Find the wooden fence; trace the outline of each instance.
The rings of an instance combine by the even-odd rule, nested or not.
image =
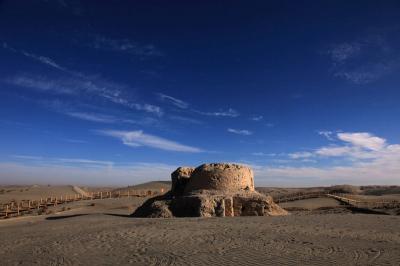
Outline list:
[[[326,197],[326,193],[320,192],[312,192],[308,193],[296,193],[285,195],[273,197],[275,203],[282,203],[287,202],[300,200],[305,199],[315,198]]]
[[[64,196],[43,198],[39,200],[22,200],[18,201],[14,200],[8,203],[4,204],[0,204],[0,218],[6,218],[15,217],[27,214],[30,214],[36,211],[38,213],[45,211],[47,208],[64,204],[77,201],[88,200],[103,199],[118,198],[143,197],[159,195],[164,194],[164,188],[159,190],[131,190],[115,191],[93,192],[89,192],[84,194],[62,195]]]
[[[341,202],[357,208],[362,208],[373,209],[378,208],[383,209],[400,208],[400,201],[394,200],[384,200],[374,199],[364,200],[356,199],[355,200],[354,195],[342,194],[326,194],[327,197],[333,198]]]
[[[274,201],[279,204],[280,203],[301,200],[305,199],[326,197],[333,198],[343,203],[354,207],[371,209],[378,208],[388,208],[386,209],[395,208],[400,208],[400,201],[396,200],[391,200],[369,199],[357,199],[356,195],[346,194],[333,193],[315,192],[308,193],[295,193],[288,195],[283,195],[279,197],[274,197]]]

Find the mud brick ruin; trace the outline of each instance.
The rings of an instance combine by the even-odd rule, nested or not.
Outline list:
[[[259,216],[268,216],[287,215],[286,211],[273,202],[272,198],[255,191],[253,171],[248,167],[236,164],[216,163],[211,164],[204,164],[196,168],[186,167],[180,167],[171,174],[172,183],[171,190],[164,195],[155,197],[148,200],[131,215],[137,217],[204,217]]]

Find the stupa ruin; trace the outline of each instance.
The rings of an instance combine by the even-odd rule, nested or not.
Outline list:
[[[253,171],[248,167],[236,164],[216,163],[211,164],[204,164],[196,168],[188,167],[180,167],[171,174],[172,183],[171,190],[164,195],[155,197],[148,200],[131,215],[134,217],[162,217],[166,218],[171,217],[211,217],[215,216],[219,217],[240,216],[270,216],[287,215],[286,211],[273,202],[272,198],[255,191]]]

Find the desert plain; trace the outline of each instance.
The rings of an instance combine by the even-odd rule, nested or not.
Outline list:
[[[149,197],[127,197],[121,198],[97,199],[73,202],[51,207],[47,213],[26,215],[0,220],[0,247],[1,265],[209,265],[400,265],[400,217],[398,209],[390,210],[376,209],[372,210],[352,208],[335,199],[325,197],[304,199],[279,203],[282,207],[290,212],[288,216],[185,218],[134,218],[130,215]],[[56,193],[68,193],[74,186],[19,186],[17,187],[4,187],[0,196],[2,202],[13,199],[37,198]],[[400,195],[395,188],[377,187],[365,190],[358,197],[372,199],[399,199]],[[277,198],[289,194],[322,190],[320,188],[304,189],[257,188],[257,190]],[[153,189],[169,189],[170,184],[166,182],[152,182],[131,188]],[[81,188],[87,191],[95,191],[95,188]]]

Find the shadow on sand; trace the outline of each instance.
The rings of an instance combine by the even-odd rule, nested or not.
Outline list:
[[[350,207],[346,207],[353,213],[370,214],[386,215],[390,215],[387,213],[382,211],[378,211],[370,209],[364,208]]]
[[[75,214],[73,215],[69,215],[55,216],[51,216],[44,219],[48,220],[56,220],[70,218],[74,217],[85,216],[89,214]]]
[[[105,215],[119,217],[132,218],[132,215],[130,214],[123,214],[107,213],[103,213],[103,215]]]

